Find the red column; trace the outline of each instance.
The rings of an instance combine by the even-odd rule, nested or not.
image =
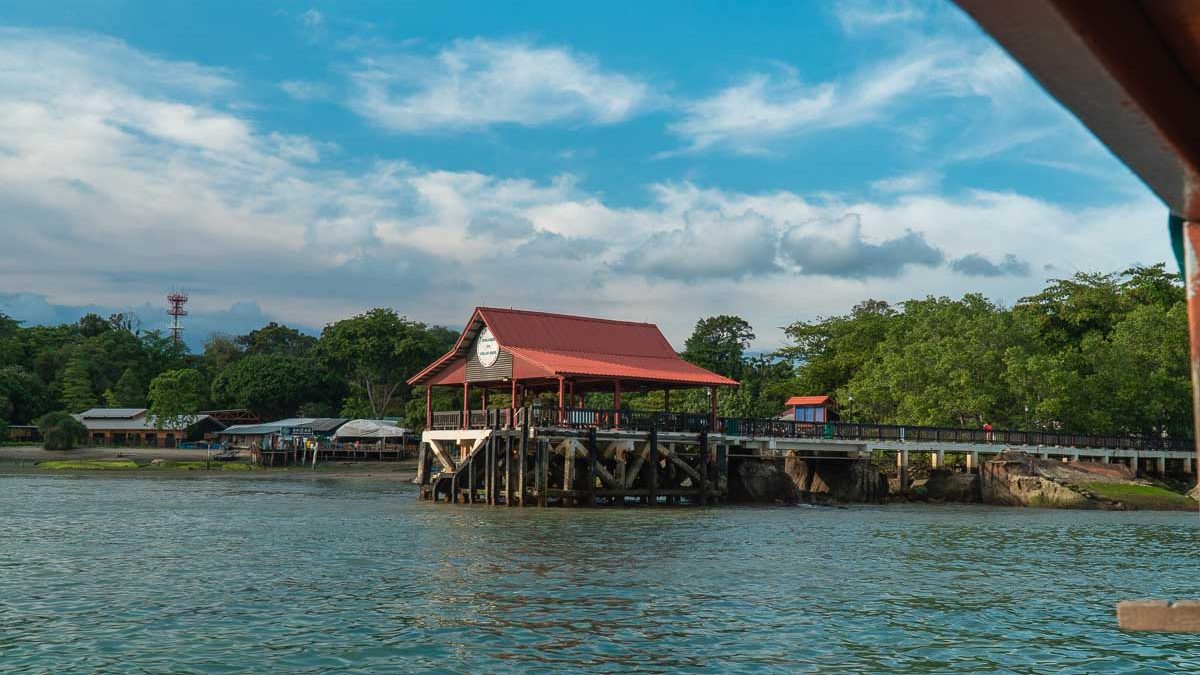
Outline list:
[[[515,426],[516,414],[516,409],[518,408],[517,395],[517,384],[515,378],[511,380],[510,407],[510,424]]]
[[[1193,414],[1194,431],[1197,442],[1196,450],[1198,464],[1200,464],[1200,264],[1200,223],[1183,222],[1183,230],[1186,291],[1189,325]]]
[[[566,383],[564,378],[561,375],[558,379],[559,381],[558,404],[558,421],[560,425],[564,423],[565,419],[565,409]]]
[[[464,382],[463,387],[463,401],[462,405],[463,419],[463,423],[462,428],[466,429],[470,427],[469,393],[469,383]]]
[[[621,385],[620,380],[614,380],[614,428],[620,428],[621,395]]]
[[[431,394],[432,386],[428,384],[426,386],[426,421],[425,428],[429,430],[432,426],[432,401]]]

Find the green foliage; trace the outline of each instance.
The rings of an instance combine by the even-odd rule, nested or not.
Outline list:
[[[739,379],[742,375],[745,351],[756,337],[749,323],[739,317],[727,315],[699,319],[693,332],[686,342],[682,357],[709,370],[733,379]]]
[[[194,423],[198,412],[206,406],[207,397],[205,383],[199,371],[192,369],[178,369],[163,372],[151,381],[148,394],[149,406],[148,417],[157,428],[166,429],[183,429]]]
[[[84,356],[71,359],[63,371],[59,385],[61,391],[60,400],[67,410],[77,413],[82,412],[94,406],[98,402],[93,390],[92,375],[89,368],[89,363]]]
[[[457,336],[452,332],[409,320],[388,309],[373,309],[363,314],[326,326],[319,341],[323,363],[332,370],[345,373],[358,399],[366,401],[372,419],[386,416],[394,403],[401,411],[411,392],[405,381],[450,348]]]
[[[126,368],[113,387],[105,391],[105,404],[111,407],[118,407],[133,408],[144,407],[146,403],[146,388],[138,374],[131,368]]]
[[[303,333],[293,328],[270,321],[266,326],[234,339],[235,344],[240,347],[246,355],[262,355],[266,354],[279,355],[302,356],[315,348],[318,342],[317,338]]]
[[[85,426],[66,411],[55,411],[44,415],[36,422],[43,439],[43,447],[48,450],[70,450],[87,441],[88,433]]]
[[[266,420],[295,416],[308,403],[335,405],[345,394],[345,385],[334,373],[324,369],[314,358],[269,354],[260,354],[242,358],[220,373],[213,382],[211,392],[213,400],[221,407],[248,408]]]
[[[0,416],[17,424],[27,424],[49,411],[51,404],[49,391],[41,379],[21,366],[11,365],[0,368]]]
[[[1096,482],[1082,485],[1083,489],[1101,498],[1120,503],[1128,508],[1139,509],[1195,511],[1198,504],[1187,496],[1171,491],[1160,486],[1110,482]]]

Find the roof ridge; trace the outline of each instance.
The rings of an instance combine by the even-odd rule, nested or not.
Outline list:
[[[678,354],[672,351],[672,355],[655,355],[615,352],[607,352],[579,349],[567,349],[519,346],[505,346],[506,349],[515,349],[545,352],[581,354],[587,354],[644,358],[650,358],[670,360],[682,359]]]
[[[657,325],[649,322],[641,322],[561,313],[532,310],[480,306],[475,308],[478,311],[501,312],[517,314],[535,315],[558,318],[574,319],[608,323],[620,325],[641,326],[650,326],[658,329]]]

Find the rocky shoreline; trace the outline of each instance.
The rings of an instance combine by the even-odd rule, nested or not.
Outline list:
[[[927,479],[917,480],[905,490],[867,459],[801,458],[793,452],[775,462],[745,462],[734,467],[731,479],[731,500],[758,503],[888,503],[893,502],[976,503],[1021,507],[1118,510],[1200,510],[1200,487],[1185,494],[1180,483],[1140,478],[1124,465],[1080,461],[1064,462],[1038,458],[1024,452],[1008,451],[981,466],[977,474],[940,468],[931,470]]]

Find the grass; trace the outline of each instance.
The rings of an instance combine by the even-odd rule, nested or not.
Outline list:
[[[138,469],[138,464],[131,460],[48,460],[35,464],[39,468],[53,470],[121,470]]]
[[[155,471],[164,470],[183,471],[206,470],[205,461],[167,461],[154,465],[140,465],[132,460],[88,460],[50,460],[39,462],[35,465],[37,468],[51,470],[145,470]],[[253,469],[249,464],[242,462],[212,462],[209,470],[234,472],[241,471],[249,471]]]
[[[1137,484],[1109,482],[1085,483],[1081,487],[1100,498],[1122,503],[1127,507],[1137,509],[1174,510],[1196,510],[1198,506],[1191,498],[1158,486]]]

